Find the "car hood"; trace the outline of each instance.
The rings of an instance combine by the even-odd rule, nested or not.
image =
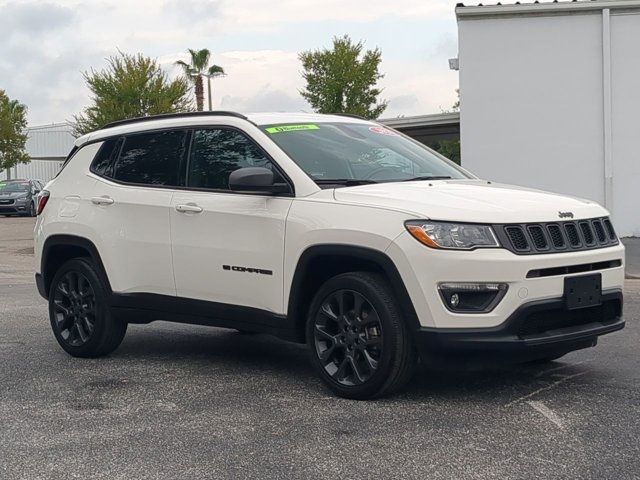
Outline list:
[[[402,211],[421,218],[467,222],[492,223],[515,223],[553,221],[571,218],[560,216],[560,212],[570,212],[575,219],[588,218],[608,215],[607,211],[596,203],[588,200],[521,187],[494,183],[475,180],[448,180],[401,182],[384,183],[335,189],[334,194],[335,201],[359,204]]]
[[[0,193],[0,199],[15,199],[25,197],[29,195],[25,192],[11,192],[9,193]]]

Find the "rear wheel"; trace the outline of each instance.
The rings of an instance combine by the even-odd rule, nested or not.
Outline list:
[[[409,332],[401,317],[399,307],[386,280],[380,275],[362,272],[339,275],[327,281],[320,289],[312,302],[307,323],[307,342],[312,363],[322,380],[338,395],[354,399],[369,399],[389,394],[403,387],[411,377],[416,361],[416,356]]]
[[[49,293],[49,307],[50,321],[55,337],[62,348],[74,357],[97,357],[109,354],[119,346],[126,332],[127,324],[119,321],[112,316],[107,303],[107,291],[89,260],[82,258],[76,258],[65,263],[54,276]]]

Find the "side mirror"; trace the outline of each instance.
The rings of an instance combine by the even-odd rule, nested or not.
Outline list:
[[[236,191],[271,193],[285,193],[290,191],[288,184],[278,184],[274,183],[274,175],[272,171],[263,167],[245,167],[232,172],[229,177],[229,190]]]

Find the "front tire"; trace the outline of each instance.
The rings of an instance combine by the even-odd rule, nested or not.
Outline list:
[[[107,355],[119,346],[126,332],[127,324],[119,321],[111,314],[107,301],[107,291],[91,262],[84,258],[77,258],[67,261],[55,274],[49,292],[49,312],[52,329],[57,341],[66,352],[75,357],[92,358]]]
[[[410,380],[417,358],[408,328],[402,318],[399,306],[386,279],[380,275],[366,272],[353,272],[339,275],[328,280],[316,294],[309,310],[306,335],[311,361],[318,375],[331,390],[341,397],[363,400],[375,398],[390,394],[402,388]]]

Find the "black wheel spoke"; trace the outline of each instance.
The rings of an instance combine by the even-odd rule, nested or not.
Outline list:
[[[334,342],[334,336],[327,332],[324,327],[320,326],[321,325],[316,325],[315,327],[317,334],[316,336],[319,336],[326,341],[333,342]]]
[[[359,384],[363,383],[366,381],[367,377],[362,374],[359,369],[357,362],[353,356],[348,356],[349,363],[354,374],[354,383]]]
[[[323,315],[327,316],[330,320],[337,321],[338,319],[337,315],[335,314],[328,303],[326,303],[321,306],[321,310],[320,311]]]
[[[340,364],[338,368],[333,375],[334,378],[339,381],[343,381],[345,379],[347,370],[349,365],[349,360],[345,357]]]
[[[334,343],[325,350],[324,351],[320,353],[320,359],[326,366],[326,363],[330,360],[334,353],[336,348],[336,344]]]
[[[371,355],[367,350],[363,350],[362,354],[369,367],[370,371],[375,371],[378,367],[378,360],[374,359]]]

